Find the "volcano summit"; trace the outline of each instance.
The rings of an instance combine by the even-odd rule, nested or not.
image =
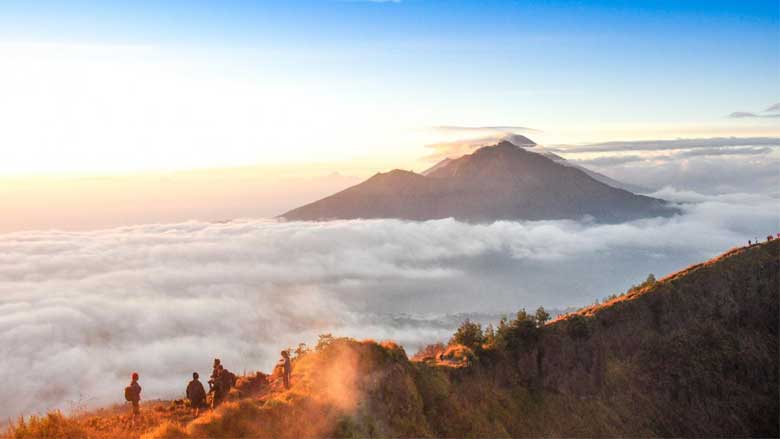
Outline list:
[[[281,217],[288,220],[316,221],[320,220],[390,218],[410,220],[425,220],[449,218],[472,222],[487,222],[499,220],[539,220],[592,218],[599,222],[612,223],[627,221],[645,217],[669,216],[679,212],[663,200],[635,194],[599,181],[577,167],[569,166],[544,155],[527,150],[508,141],[503,141],[495,145],[483,147],[470,154],[454,159],[446,159],[422,174],[397,169],[386,173],[379,173],[361,183],[330,196],[284,213]]]

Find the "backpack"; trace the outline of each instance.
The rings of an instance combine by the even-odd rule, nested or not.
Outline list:
[[[134,401],[138,400],[138,395],[139,397],[137,390],[132,386],[126,386],[124,390],[124,395],[126,400],[131,402]]]
[[[223,383],[227,384],[227,388],[235,387],[235,385],[237,380],[237,376],[233,373],[229,371],[225,368],[223,371],[224,376],[222,377]]]

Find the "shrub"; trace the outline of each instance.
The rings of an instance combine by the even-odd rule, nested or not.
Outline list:
[[[450,341],[451,345],[458,344],[463,345],[473,350],[480,349],[485,340],[480,324],[466,319],[460,326]]]
[[[535,316],[529,315],[525,309],[521,309],[516,315],[516,319],[510,322],[506,318],[502,318],[495,333],[494,340],[492,346],[499,349],[506,349],[516,351],[527,349],[533,347],[537,341],[540,331],[537,326],[539,321]],[[549,318],[549,314],[540,307],[536,313],[545,323]]]
[[[316,346],[315,349],[317,351],[321,351],[335,341],[335,339],[331,333],[325,333],[327,334],[323,334],[319,335],[318,341]]]
[[[550,318],[550,314],[542,307],[541,306],[536,310],[535,315],[535,317],[536,323],[538,327],[543,327]]]
[[[295,358],[299,358],[308,353],[310,350],[306,343],[299,343],[296,349],[294,350]]]
[[[588,323],[587,317],[577,314],[573,314],[567,321],[566,329],[571,338],[578,339],[584,339],[588,337],[590,333],[590,329]]]
[[[414,360],[421,361],[435,359],[442,353],[447,349],[442,343],[436,343],[434,344],[430,344],[420,349],[413,357]]]
[[[172,439],[185,438],[189,437],[185,431],[177,424],[169,421],[166,421],[159,425],[151,431],[141,436],[140,439]]]
[[[78,422],[67,418],[58,411],[53,411],[44,416],[30,416],[26,422],[22,417],[18,423],[9,427],[8,436],[15,439],[40,438],[72,439],[73,438],[85,438],[87,434]]]

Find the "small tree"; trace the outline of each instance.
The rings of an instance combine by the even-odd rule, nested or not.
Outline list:
[[[541,306],[536,310],[535,315],[536,322],[538,327],[543,327],[550,318],[550,314]]]
[[[484,331],[483,337],[484,339],[484,343],[490,346],[496,345],[495,344],[496,336],[496,332],[494,329],[492,324],[488,324],[488,325]]]
[[[508,318],[506,316],[502,316],[495,331],[494,338],[491,346],[501,349],[505,348],[508,340],[511,327],[509,324]]]
[[[527,320],[531,320],[533,318],[527,312],[525,308],[524,308],[517,312],[516,317],[516,322],[522,322]]]
[[[332,343],[335,339],[330,332],[325,334],[322,334],[319,336],[317,344],[315,349],[318,351],[322,350]]]
[[[299,343],[297,347],[294,351],[295,357],[297,358],[301,357],[310,351],[309,347],[304,343]]]
[[[461,344],[474,350],[479,349],[484,342],[484,335],[480,324],[466,319],[460,326],[451,339],[450,344]]]
[[[644,283],[645,286],[649,286],[654,284],[656,283],[656,279],[654,275],[655,274],[649,273]]]

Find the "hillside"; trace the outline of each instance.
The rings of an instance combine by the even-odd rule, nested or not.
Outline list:
[[[633,289],[607,302],[577,311],[545,324],[522,312],[513,320],[500,322],[496,329],[484,331],[476,325],[464,324],[448,348],[434,347],[410,361],[402,348],[394,344],[322,337],[317,348],[295,357],[292,389],[284,391],[277,374],[243,377],[230,402],[192,422],[183,407],[161,402],[144,404],[146,424],[132,431],[123,427],[116,412],[106,411],[47,421],[72,436],[171,437],[527,437],[550,436],[584,437],[653,436],[676,437],[778,437],[778,340],[780,239],[751,247],[734,249],[719,257]],[[10,432],[20,437],[40,431],[30,427]]]
[[[644,217],[672,215],[678,211],[662,200],[635,194],[599,181],[579,168],[521,148],[506,140],[496,145],[485,147],[462,157],[441,162],[423,175],[407,171],[396,170],[377,174],[365,181],[328,197],[284,213],[280,217],[290,220],[318,220],[367,218],[394,218],[412,220],[426,220],[452,217],[461,220],[477,222],[508,220],[578,219],[587,216],[603,222],[618,222]]]

